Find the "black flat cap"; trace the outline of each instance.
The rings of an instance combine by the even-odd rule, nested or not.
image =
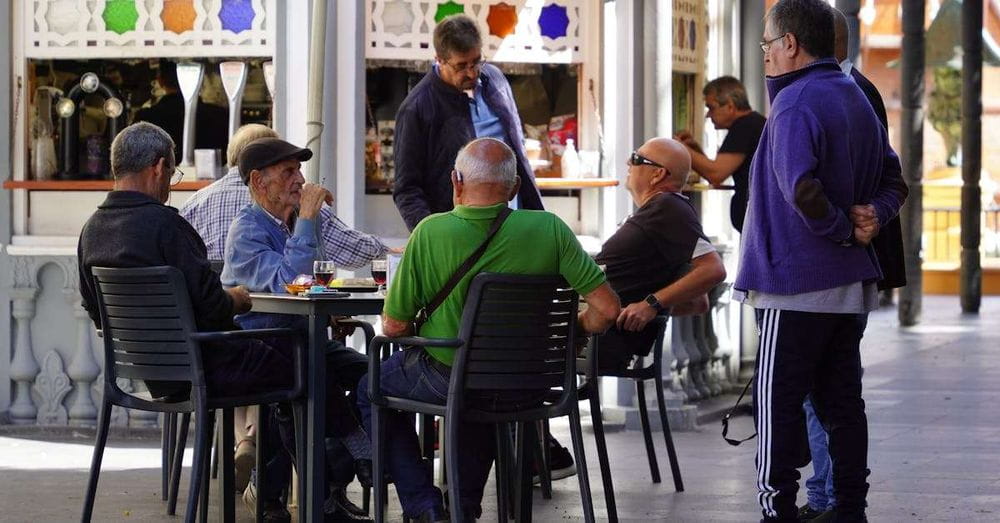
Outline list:
[[[255,140],[248,144],[241,152],[238,158],[239,171],[244,184],[248,183],[251,171],[263,169],[289,159],[296,159],[300,161],[308,161],[313,155],[312,151],[307,148],[300,148],[278,138],[269,137]]]

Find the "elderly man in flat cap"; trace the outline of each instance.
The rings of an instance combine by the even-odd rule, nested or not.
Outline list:
[[[239,155],[240,174],[250,190],[253,202],[239,212],[230,227],[225,244],[225,264],[221,279],[225,286],[244,285],[252,292],[284,292],[284,284],[291,282],[299,274],[311,274],[314,260],[322,259],[318,233],[322,228],[321,206],[334,200],[331,193],[321,186],[305,182],[299,166],[312,157],[312,152],[277,138],[270,137],[256,140],[247,145]],[[354,409],[354,400],[345,393],[357,390],[358,380],[367,372],[367,358],[333,339],[327,344],[327,417],[326,436],[342,443],[354,458],[359,479],[370,481],[370,447],[368,437],[361,427]],[[308,330],[307,319],[301,316],[250,312],[236,317],[236,321],[243,329],[281,327]],[[368,521],[345,497],[342,489],[334,489],[334,496],[328,500],[326,521]],[[268,493],[279,493],[283,474],[274,474],[268,459]],[[276,499],[266,499],[264,505],[270,509],[280,507]],[[287,417],[279,406],[278,418]],[[254,493],[252,482],[247,492]],[[278,475],[275,485],[269,482]],[[287,456],[276,456],[280,460]]]

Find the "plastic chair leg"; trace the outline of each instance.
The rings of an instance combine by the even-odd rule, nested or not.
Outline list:
[[[578,479],[580,487],[582,506],[584,514],[584,519],[586,523],[594,523],[595,517],[584,447],[581,422],[578,404],[574,403],[569,413],[571,434],[573,439],[574,455],[577,466]]]
[[[600,397],[597,389],[599,384],[595,383],[589,399],[591,410],[592,422],[598,454],[605,500],[609,523],[617,523],[618,519],[613,480],[610,469],[609,457],[603,424],[603,419],[600,404]]]
[[[225,523],[235,523],[235,465],[234,456],[235,452],[234,413],[232,408],[223,409],[215,453],[219,456],[218,464],[221,468],[218,486],[220,494],[221,506],[220,519]]]
[[[509,488],[509,464],[508,453],[509,437],[506,424],[498,422],[495,426],[496,445],[497,447],[495,463],[495,481],[497,493],[497,505],[498,515],[497,520],[501,522],[506,522],[509,518],[509,499],[510,495]]]
[[[198,505],[199,494],[204,470],[203,464],[207,458],[206,449],[211,433],[209,413],[206,408],[198,408],[196,412],[195,443],[190,488],[185,517],[185,523],[194,523]]]
[[[531,510],[532,488],[529,445],[530,439],[529,432],[534,432],[533,423],[523,422],[518,422],[516,431],[515,444],[516,481],[515,492],[515,503],[514,520],[519,523],[531,521]]]
[[[297,474],[298,482],[298,492],[305,492],[305,475],[304,473],[306,465],[305,456],[306,450],[306,438],[305,409],[302,403],[297,402],[293,404],[293,412],[295,428],[296,462],[295,467],[297,471],[302,471]],[[305,521],[305,503],[298,502],[298,521]]]
[[[446,428],[446,433],[443,450],[446,457],[446,469],[448,477],[448,487],[450,506],[450,510],[453,521],[465,521],[472,518],[467,518],[458,487],[461,485],[461,478],[458,467],[458,432],[459,420],[454,417],[447,417],[444,421]]]
[[[112,406],[110,402],[105,399],[101,409],[91,467],[81,521],[87,523],[91,521],[92,514],[103,455],[106,444],[108,433]]]
[[[538,472],[541,491],[543,499],[552,499],[552,489],[551,466],[549,453],[548,438],[550,437],[548,420],[544,420],[537,423],[540,428],[537,432],[540,437],[537,438],[535,468]]]
[[[182,413],[179,428],[175,431],[176,435],[176,439],[174,439],[172,457],[173,459],[170,471],[171,481],[168,500],[168,515],[175,516],[181,474],[183,466],[183,457],[186,446],[191,417],[191,413]]]
[[[373,404],[371,418],[373,449],[372,447],[374,502],[374,522],[379,523],[384,523],[387,499],[387,491],[384,474],[385,438],[385,424],[381,407]]]
[[[170,485],[174,438],[174,425],[176,422],[176,414],[172,413],[163,413],[161,425],[161,499],[166,502],[169,497],[169,487]]]
[[[663,388],[662,376],[659,372],[655,380],[658,406],[660,412],[661,422],[663,432],[674,485],[677,492],[683,492],[684,488],[678,461],[670,427],[667,419],[665,402]]]
[[[260,405],[258,412],[256,458],[256,501],[254,509],[255,519],[256,523],[263,523],[263,518],[262,501],[265,497],[269,497],[270,493],[264,488],[267,484],[266,479],[266,467],[262,466],[266,461],[264,453],[268,447],[275,444],[270,441],[271,406],[266,405]]]
[[[200,505],[200,521],[203,523],[208,523],[208,510],[210,495],[210,485],[211,481],[210,472],[211,463],[210,456],[212,443],[214,439],[212,436],[215,431],[215,420],[216,414],[214,410],[209,412],[209,420],[207,430],[209,431],[206,439],[202,467],[203,467],[201,492],[199,497]]]
[[[640,418],[652,480],[653,483],[660,483],[661,479],[652,438],[647,405],[646,406],[644,381],[638,380],[636,382],[638,406],[640,414]]]

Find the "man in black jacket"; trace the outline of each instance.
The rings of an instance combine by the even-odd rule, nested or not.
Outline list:
[[[521,185],[515,202],[521,209],[542,209],[542,202],[524,149],[522,128],[509,83],[499,69],[483,61],[481,33],[473,19],[465,15],[454,15],[443,20],[435,29],[433,39],[437,62],[408,95],[401,105],[396,116],[394,159],[396,168],[393,198],[407,227],[411,230],[424,218],[433,213],[450,211],[453,207],[451,173],[458,151],[475,138],[491,137],[505,142],[515,153]]]

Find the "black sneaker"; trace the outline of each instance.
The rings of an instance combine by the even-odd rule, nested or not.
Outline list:
[[[372,523],[372,519],[368,517],[367,513],[348,499],[344,488],[334,489],[327,498],[324,505],[324,523]]]
[[[809,505],[807,504],[799,508],[798,515],[798,521],[803,522],[812,521],[821,516],[827,513],[829,511],[823,511],[814,509]]]
[[[550,436],[548,439],[548,445],[550,472],[551,479],[553,481],[566,478],[575,475],[577,471],[572,455],[568,449],[564,447],[554,438]],[[536,473],[533,478],[533,483],[536,485],[540,484],[540,476]]]

